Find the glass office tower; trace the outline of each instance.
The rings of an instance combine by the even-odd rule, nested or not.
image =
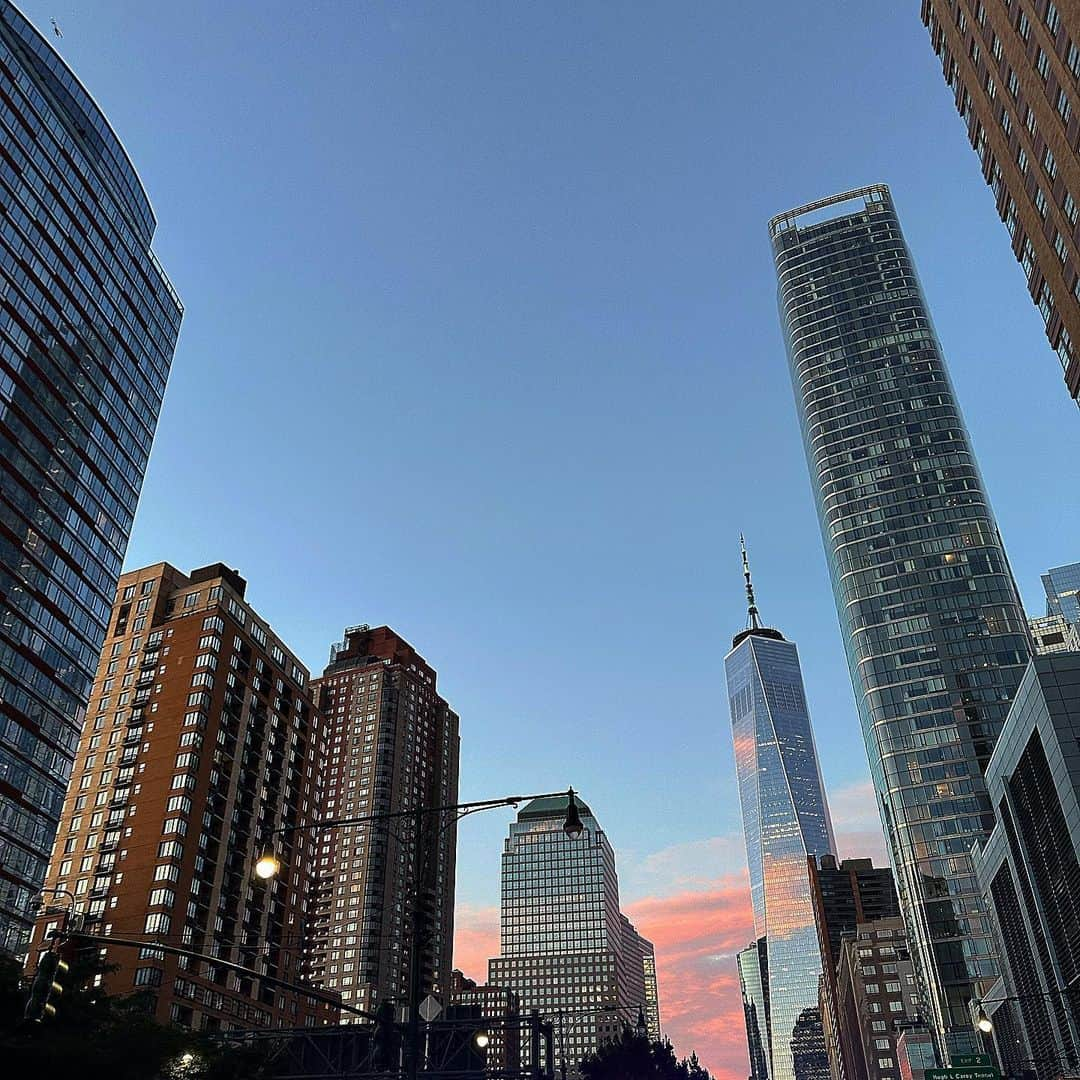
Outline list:
[[[523,1014],[534,1009],[554,1024],[556,1062],[571,1076],[578,1076],[577,1064],[605,1038],[620,1032],[626,1022],[633,1024],[650,1003],[644,958],[654,950],[621,914],[614,854],[608,840],[588,806],[577,801],[584,830],[580,837],[570,839],[563,830],[569,801],[565,796],[532,800],[519,811],[502,853],[501,906],[501,955],[489,961],[489,983],[517,992]]]
[[[966,1050],[973,1034],[967,1001],[987,990],[997,970],[992,935],[973,871],[969,849],[994,826],[982,774],[1031,651],[1023,612],[920,286],[888,189],[876,184],[781,213],[769,223],[779,283],[779,303],[808,465],[868,755],[903,906],[934,1025],[946,1049]]]
[[[768,1040],[768,980],[766,943],[764,938],[758,938],[737,954],[737,959],[750,1066],[749,1080],[769,1080]]]
[[[766,1024],[770,1045],[770,1080],[824,1080],[829,1075],[817,996],[822,972],[807,858],[835,852],[835,844],[806,702],[797,648],[777,630],[761,627],[746,568],[751,627],[737,635],[725,662],[738,779],[757,939],[764,938],[767,963]],[[763,1025],[758,1015],[758,1039]]]
[[[49,45],[11,3],[0,0],[0,374],[0,949],[18,953],[25,947],[35,895],[43,880],[141,486],[181,319],[182,306],[150,249],[156,220],[130,160],[98,107]],[[118,672],[115,694],[105,697],[106,710],[123,705],[129,693]]]
[[[1080,624],[1080,563],[1073,563],[1049,569],[1041,578],[1047,598],[1047,616],[1058,615],[1073,624]]]

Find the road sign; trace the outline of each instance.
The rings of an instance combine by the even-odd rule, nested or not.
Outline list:
[[[956,1054],[952,1056],[952,1067],[957,1068],[977,1066],[990,1067],[994,1064],[989,1054]]]
[[[423,1020],[430,1023],[436,1019],[442,1011],[442,1007],[439,1001],[434,996],[429,994],[424,1000],[419,1007],[419,1013]]]
[[[925,1069],[925,1080],[1001,1080],[1001,1072],[994,1066],[973,1066],[957,1068],[931,1069]]]

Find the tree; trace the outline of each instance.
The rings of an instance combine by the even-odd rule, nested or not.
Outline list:
[[[652,1042],[642,1033],[626,1028],[621,1037],[605,1044],[582,1061],[580,1068],[584,1080],[711,1080],[709,1073],[701,1066],[695,1053],[688,1059],[678,1061],[669,1040]]]
[[[94,984],[95,976],[115,969],[101,963],[97,947],[74,951],[63,994],[56,1000],[56,1016],[38,1023],[25,1023],[22,1016],[29,981],[16,961],[0,958],[0,1056],[6,1076],[77,1076],[81,1080],[262,1080],[269,1075],[262,1047],[231,1047],[180,1027],[158,1024],[151,1016],[151,999],[147,992],[113,997]]]

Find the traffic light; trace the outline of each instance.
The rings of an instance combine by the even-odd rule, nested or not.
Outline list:
[[[54,949],[50,949],[40,955],[24,1013],[24,1019],[33,1022],[40,1022],[55,1015],[56,1009],[54,1002],[64,991],[63,981],[69,970],[69,963]]]

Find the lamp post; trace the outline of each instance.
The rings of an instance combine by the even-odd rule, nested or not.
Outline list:
[[[415,850],[412,895],[412,920],[406,1039],[406,1077],[415,1080],[419,1071],[420,1052],[419,1039],[419,1012],[422,968],[421,955],[426,935],[426,917],[423,894],[430,856],[426,823],[431,817],[453,813],[452,825],[471,814],[501,807],[517,807],[521,802],[544,798],[567,798],[567,810],[563,831],[571,840],[580,837],[584,830],[576,802],[574,788],[565,791],[513,796],[427,807],[418,803],[413,809],[317,821],[306,824],[280,827],[264,833],[261,851],[254,865],[254,874],[263,881],[269,881],[281,871],[281,861],[274,844],[274,838],[287,833],[321,831],[332,828],[368,824],[379,824],[405,818],[412,818]]]
[[[993,1035],[994,1023],[984,1006],[1035,1000],[1060,1000],[1065,1003],[1067,1009],[1065,1038],[1067,1047],[1069,1021],[1073,1019],[1069,1014],[1073,1007],[1070,1001],[1070,996],[1076,993],[1080,976],[1075,976],[1064,986],[1046,992],[1011,995],[983,1000],[973,999],[970,1004],[971,1013],[974,1025],[979,1032],[986,1036]],[[1052,1060],[1048,1058],[1026,1059],[1034,1062],[1038,1060]]]

